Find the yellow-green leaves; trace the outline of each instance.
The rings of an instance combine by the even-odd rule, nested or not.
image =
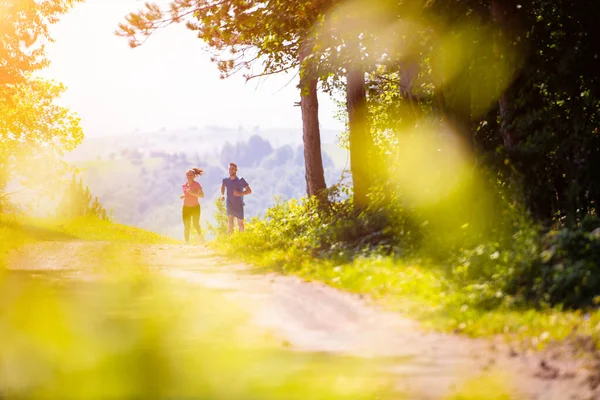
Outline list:
[[[28,80],[10,87],[0,87],[0,148],[2,177],[6,181],[18,176],[30,178],[59,172],[63,166],[60,158],[65,152],[73,149],[83,140],[83,132],[79,124],[79,118],[69,110],[56,104],[55,101],[65,89],[62,85],[40,79],[28,78]]]

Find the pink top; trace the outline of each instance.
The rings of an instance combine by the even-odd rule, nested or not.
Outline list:
[[[189,189],[193,193],[200,193],[201,185],[197,181],[193,181],[191,188],[188,181],[182,187],[183,192],[184,196],[184,206],[190,207],[194,207],[199,205],[198,197],[190,195],[186,191]]]

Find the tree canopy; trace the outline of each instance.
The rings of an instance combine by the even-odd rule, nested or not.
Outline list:
[[[48,61],[45,57],[44,42],[52,40],[49,34],[48,26],[58,21],[59,17],[69,10],[77,0],[4,0],[0,2],[0,85],[17,83],[26,79],[27,74],[47,66]]]
[[[64,164],[60,159],[64,152],[73,149],[84,137],[76,115],[64,107],[57,105],[55,101],[65,89],[62,85],[34,77],[33,73],[48,64],[44,51],[44,44],[51,39],[48,30],[49,25],[56,22],[60,16],[72,6],[74,0],[6,0],[0,2],[0,196],[0,200],[6,196],[5,191],[8,182],[18,176],[26,178],[30,185],[43,180],[30,178],[49,176],[61,171]]]
[[[347,101],[349,111],[366,100],[367,113],[361,117],[366,142],[359,140],[360,155],[373,154],[357,162],[379,169],[385,164],[372,164],[386,159],[391,166],[402,135],[424,129],[448,133],[461,141],[468,155],[494,171],[502,187],[511,189],[516,200],[522,202],[541,222],[575,223],[588,214],[595,213],[600,197],[598,118],[598,71],[600,47],[595,38],[600,7],[591,0],[567,1],[436,0],[326,1],[275,1],[249,2],[241,0],[174,0],[168,10],[151,3],[143,11],[129,15],[119,31],[134,46],[139,45],[149,34],[172,22],[185,22],[213,51],[223,76],[245,68],[248,78],[298,68],[302,40],[310,40],[310,49],[304,58],[313,64],[316,75],[324,88],[340,90],[359,97]],[[357,90],[347,88],[349,73],[354,73],[358,83]],[[363,72],[366,92],[363,96],[360,82]],[[375,145],[368,150],[370,139]]]
[[[217,62],[223,78],[244,69],[246,78],[250,78],[287,71],[299,66],[300,42],[305,38],[324,11],[334,3],[330,0],[266,1],[226,0],[173,0],[167,8],[154,3],[146,3],[145,9],[131,13],[126,18],[126,22],[120,24],[116,34],[129,38],[130,47],[138,47],[154,32],[174,23],[183,23],[201,39],[207,43],[213,55],[213,61]],[[261,64],[261,68],[254,71],[256,64]]]

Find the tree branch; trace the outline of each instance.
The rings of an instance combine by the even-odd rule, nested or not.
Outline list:
[[[259,74],[253,75],[249,75],[245,76],[247,82],[252,79],[269,76],[283,72],[286,72],[293,68],[293,66],[288,66],[290,67],[284,67],[280,69],[261,73]]]
[[[28,189],[26,188],[24,188],[22,189],[7,193],[4,193],[0,194],[0,199],[4,199],[6,197],[22,192]]]

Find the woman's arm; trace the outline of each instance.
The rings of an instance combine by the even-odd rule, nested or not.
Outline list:
[[[201,185],[198,185],[198,191],[196,192],[192,191],[188,189],[186,192],[191,195],[198,198],[204,198],[204,195],[203,190]]]
[[[189,194],[195,197],[202,198],[204,198],[204,194],[201,185],[198,192],[192,192],[192,191],[188,189],[187,192]]]

